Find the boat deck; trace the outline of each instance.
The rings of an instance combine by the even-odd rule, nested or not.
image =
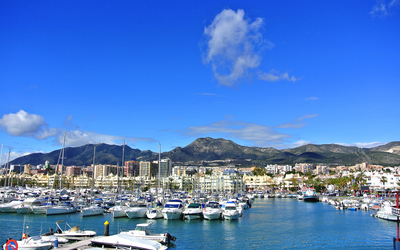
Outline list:
[[[83,240],[72,243],[69,243],[61,245],[60,244],[58,248],[55,249],[64,250],[71,250],[82,249],[91,248],[90,243],[91,245],[91,240],[95,238],[96,237],[91,237]]]

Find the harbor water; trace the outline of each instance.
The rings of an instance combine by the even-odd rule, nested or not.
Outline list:
[[[169,249],[320,249],[393,249],[393,239],[396,235],[397,231],[396,223],[371,217],[372,212],[343,210],[337,210],[332,206],[325,203],[309,203],[288,198],[262,199],[256,198],[251,208],[244,211],[244,215],[238,220],[229,221],[219,220],[215,221],[199,220],[154,220],[152,227],[152,233],[169,233],[178,238]],[[58,215],[51,216],[30,214],[26,215],[11,213],[0,213],[0,242],[5,243],[8,238],[20,240],[23,230],[31,235],[49,232],[49,228],[56,229],[55,221],[64,220],[72,226],[79,225],[81,229],[94,229],[99,236],[104,234],[104,224],[107,220],[110,224],[110,235],[120,231],[133,230],[137,224],[151,221],[146,219],[133,219],[123,218],[113,219],[111,214],[82,218],[80,214]]]

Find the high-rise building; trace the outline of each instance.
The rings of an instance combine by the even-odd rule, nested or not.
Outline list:
[[[159,166],[160,168],[160,178],[169,177],[172,173],[172,161],[169,159],[162,159],[160,162]]]
[[[152,162],[140,162],[139,176],[144,177],[149,179],[152,177],[153,177],[157,176],[158,172],[158,164],[156,164]]]
[[[124,171],[124,175],[128,177],[134,176],[138,176],[139,175],[140,165],[138,162],[134,161],[125,161]]]

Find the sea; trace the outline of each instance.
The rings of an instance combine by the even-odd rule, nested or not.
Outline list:
[[[331,205],[319,202],[315,203],[309,203],[291,198],[255,198],[251,208],[244,210],[243,216],[234,221],[220,220],[211,221],[203,220],[166,220],[162,219],[154,220],[151,228],[153,233],[168,233],[178,238],[168,249],[306,249],[393,249],[393,239],[397,233],[397,222],[381,220],[370,215],[375,211],[361,211],[337,210]],[[20,240],[23,231],[31,236],[45,233],[52,229],[56,229],[56,221],[64,220],[72,226],[79,225],[81,229],[91,229],[96,231],[99,236],[104,234],[104,223],[108,220],[110,235],[115,234],[121,231],[133,230],[137,224],[152,221],[147,219],[139,219],[119,218],[113,219],[112,214],[90,217],[83,217],[78,213],[74,214],[49,216],[32,214],[24,215],[13,213],[0,213],[0,242],[4,243],[10,238]]]

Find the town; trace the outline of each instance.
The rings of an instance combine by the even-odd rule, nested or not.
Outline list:
[[[124,166],[98,164],[84,167],[76,166],[50,165],[48,161],[36,166],[28,165],[10,165],[2,169],[0,184],[6,186],[30,186],[55,188],[94,188],[102,190],[116,189],[149,191],[157,186],[166,189],[185,191],[216,192],[217,191],[232,192],[261,190],[267,192],[295,192],[304,186],[313,187],[319,192],[335,194],[339,192],[347,191],[355,195],[360,195],[366,192],[375,194],[386,193],[396,190],[400,185],[399,166],[389,167],[364,163],[357,164],[353,166],[331,166],[318,164],[298,163],[294,165],[266,165],[246,167],[238,167],[227,162],[226,166],[211,166],[179,165],[168,159],[162,159],[159,161],[124,161]]]

